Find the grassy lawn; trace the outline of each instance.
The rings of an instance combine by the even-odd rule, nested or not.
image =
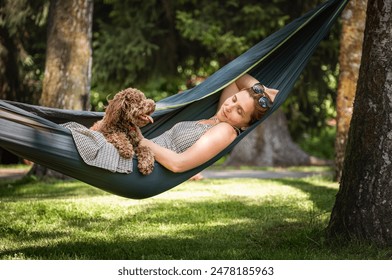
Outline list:
[[[186,182],[172,190],[156,197],[144,200],[131,200],[112,195],[78,181],[27,182],[21,183],[3,180],[0,185],[0,259],[239,259],[389,259],[392,251],[377,248],[371,245],[349,244],[336,244],[327,242],[324,236],[324,230],[328,222],[338,185],[327,178],[312,177],[300,179],[276,179],[272,180],[252,179],[208,179],[196,182]]]

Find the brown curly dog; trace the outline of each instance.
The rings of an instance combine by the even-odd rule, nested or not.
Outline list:
[[[147,175],[153,171],[154,165],[154,156],[152,151],[148,147],[139,145],[140,141],[143,137],[139,128],[153,122],[151,115],[155,109],[155,103],[152,99],[147,99],[141,91],[133,88],[128,88],[117,93],[109,103],[105,110],[105,115],[103,119],[95,123],[90,129],[101,132],[107,140],[115,146],[118,150],[120,155],[125,158],[132,158],[136,152],[138,160],[138,169],[142,174]]]

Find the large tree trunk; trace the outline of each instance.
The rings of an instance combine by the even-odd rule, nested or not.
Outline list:
[[[305,153],[298,145],[293,142],[288,129],[286,117],[280,109],[275,112],[265,121],[245,137],[234,148],[225,164],[236,166],[242,165],[265,166],[286,166],[307,165],[326,164],[326,161],[319,160]]]
[[[366,12],[367,0],[350,0],[342,14],[342,31],[340,41],[340,54],[339,58],[340,72],[337,96],[337,127],[335,143],[335,180],[340,181],[342,171],[343,167],[344,157],[347,140],[352,114],[354,98],[355,98],[356,87],[361,59],[362,52],[363,36],[366,19]]]
[[[50,4],[45,72],[43,83],[43,89],[40,104],[44,106],[78,110],[84,110],[89,109],[90,105],[89,95],[90,89],[92,54],[91,40],[92,32],[92,22],[93,0],[52,0]],[[42,166],[35,165],[29,173],[41,177],[45,176],[50,177],[65,178],[60,174]]]
[[[363,52],[353,113],[346,151],[345,159],[340,188],[338,192],[328,228],[330,236],[338,236],[350,239],[356,239],[370,241],[380,245],[392,245],[392,49],[392,35],[391,31],[392,21],[392,2],[388,0],[382,1],[368,1],[367,18],[364,39]]]
[[[43,91],[40,102],[41,105],[76,110],[89,109],[89,97],[91,73],[92,53],[91,43],[92,25],[92,18],[93,0],[52,0],[50,4],[47,47],[46,59],[45,74],[43,82]]]

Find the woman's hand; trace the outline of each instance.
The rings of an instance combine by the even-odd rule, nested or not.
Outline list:
[[[148,141],[145,137],[144,139],[144,135],[140,140],[139,144],[143,146],[148,146]]]

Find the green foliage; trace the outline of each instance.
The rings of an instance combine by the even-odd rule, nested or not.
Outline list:
[[[327,125],[319,129],[307,130],[307,133],[303,133],[297,141],[301,148],[310,155],[315,156],[322,159],[326,159],[333,160],[335,156],[335,147],[336,127]]]
[[[222,2],[203,0],[164,1],[164,5],[153,0],[138,2],[112,0],[96,4],[95,23],[93,78],[93,88],[102,99],[127,86],[137,87],[145,91],[147,95],[157,100],[168,95],[174,94],[194,84],[190,81],[199,80],[208,76],[261,40],[321,2],[321,0],[316,0],[308,2],[279,0],[269,1],[253,1],[235,0]],[[335,27],[327,39],[321,43],[296,85],[291,96],[283,107],[290,121],[290,131],[296,141],[311,130],[322,130],[327,120],[335,116],[335,95],[338,71],[337,63],[339,44],[339,28]]]
[[[277,29],[283,26],[288,17],[282,13],[278,6],[281,1],[277,1],[264,3],[260,2],[256,3],[245,1],[231,1],[219,2],[206,0],[197,2],[190,1],[187,6],[178,10],[176,14],[176,27],[179,31],[182,37],[197,43],[206,48],[210,57],[218,57],[221,62],[225,63],[239,55],[251,47],[251,46]]]
[[[23,0],[5,0],[0,5],[0,82],[2,85],[0,88],[0,98],[4,98],[33,103],[37,101],[41,92],[41,82],[44,70],[45,57],[46,31],[46,21],[48,13],[49,4],[48,0],[31,1]]]
[[[251,2],[229,1],[222,3],[207,1],[165,1],[165,5],[152,0],[139,2],[131,1],[119,1],[113,0],[96,4],[95,15],[93,82],[93,87],[111,91],[134,84],[140,87],[158,77],[165,77],[170,82],[176,82],[173,76],[180,75],[182,80],[186,80],[206,63],[217,61],[220,67],[246,50],[262,38],[281,27],[288,18],[276,5],[284,0],[256,4]],[[194,73],[185,78],[178,69],[189,68],[189,61],[192,61]],[[206,69],[205,74],[209,75],[213,73]]]
[[[322,41],[298,80],[291,95],[287,100],[283,107],[286,114],[289,120],[289,127],[291,134],[295,140],[299,140],[304,133],[311,134],[323,130],[329,120],[336,117],[336,94],[339,71],[338,61],[339,49],[339,41],[340,27],[339,21],[332,29],[327,39]]]
[[[218,56],[235,56],[245,51],[249,47],[246,43],[246,38],[242,36],[235,36],[232,31],[223,32],[223,24],[209,23],[205,21],[203,16],[196,20],[194,19],[192,14],[178,10],[177,15],[177,21],[176,28],[180,31],[182,36],[192,41],[200,42],[207,50]],[[198,17],[205,14],[201,12],[195,11],[194,16]]]
[[[109,19],[105,20],[97,15],[98,11],[102,13],[107,11],[108,7],[104,6],[95,13],[95,25],[97,30],[94,33],[93,48],[94,46],[93,83],[93,87],[110,91],[117,91],[133,84],[137,77],[144,69],[149,68],[147,64],[151,58],[153,52],[158,50],[158,46],[152,42],[153,38],[162,32],[156,26],[159,13],[154,7],[156,3],[155,0],[137,2],[133,1],[110,1],[112,4],[112,8],[107,16]]]
[[[161,1],[153,0],[139,1],[131,0],[96,0],[94,4],[93,27],[93,62],[91,99],[94,110],[102,110],[108,98],[125,87],[137,87],[156,100],[178,92],[196,84],[261,40],[323,1],[319,0],[304,1],[298,0],[263,0],[259,1],[249,0],[214,1],[202,0]],[[0,7],[0,28],[10,34],[10,46],[0,45],[0,56],[13,57],[14,62],[0,63],[0,73],[4,73],[5,64],[11,80],[8,84],[18,86],[12,92],[21,94],[10,98],[34,103],[41,90],[41,81],[44,71],[46,19],[48,11],[49,1],[6,0]],[[320,45],[301,76],[288,100],[283,106],[289,121],[289,128],[295,140],[299,140],[303,134],[323,129],[327,120],[335,116],[335,96],[338,72],[337,62],[339,46],[339,26],[337,25]],[[17,69],[16,73],[9,70]]]
[[[325,178],[313,177],[304,179],[277,179],[273,180],[257,179],[206,180],[199,182],[187,182],[159,196],[141,201],[121,198],[99,190],[77,181],[64,182],[60,181],[33,182],[20,184],[13,182],[0,184],[0,211],[7,214],[0,216],[0,259],[173,259],[229,259],[238,260],[261,259],[388,259],[391,255],[390,248],[378,248],[364,242],[341,243],[329,242],[324,233],[338,188],[337,184]]]

